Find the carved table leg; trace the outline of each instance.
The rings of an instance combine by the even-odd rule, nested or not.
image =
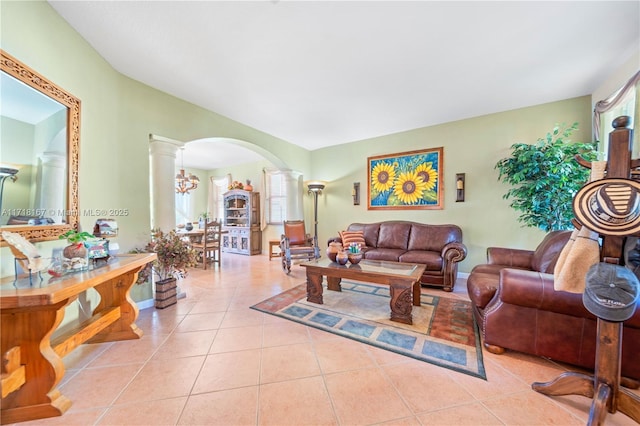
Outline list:
[[[322,292],[323,294],[322,283],[322,275],[311,273],[307,268],[307,301],[312,303],[323,304],[323,299]]]
[[[335,277],[331,277],[327,276],[327,287],[329,290],[341,292],[341,278]]]
[[[413,283],[409,284],[405,283],[390,283],[390,298],[391,296],[390,305],[391,313],[390,318],[391,320],[407,324],[412,324],[412,304],[414,292],[413,289]]]
[[[94,287],[100,296],[100,301],[92,314],[95,315],[110,308],[120,308],[120,319],[107,327],[88,341],[90,343],[98,343],[119,340],[139,339],[143,335],[143,331],[135,324],[139,311],[136,303],[131,299],[130,294],[131,287],[135,284],[138,274],[141,268],[137,269],[100,284]]]
[[[20,346],[21,362],[25,368],[25,383],[18,389],[1,399],[2,414],[0,420],[1,424],[7,424],[47,417],[60,416],[71,406],[71,401],[65,397],[55,388],[64,375],[64,365],[61,359],[52,348],[49,341],[49,337],[61,322],[64,316],[64,307],[70,303],[71,299],[67,299],[54,305],[38,307],[28,307],[2,310],[0,322],[1,326],[1,348],[2,354],[14,346]]]
[[[421,304],[421,286],[419,281],[416,281],[413,285],[413,305],[416,306],[420,306]]]

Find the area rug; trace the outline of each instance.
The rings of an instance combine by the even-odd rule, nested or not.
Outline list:
[[[421,306],[412,306],[413,326],[390,321],[389,287],[342,280],[342,292],[328,290],[325,283],[323,290],[324,304],[306,302],[306,284],[302,284],[254,305],[253,309],[280,317],[426,362],[481,378],[486,379],[478,330],[472,315],[471,304],[467,301],[421,294]]]

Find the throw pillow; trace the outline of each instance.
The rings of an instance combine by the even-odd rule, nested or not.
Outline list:
[[[342,240],[342,244],[345,249],[352,243],[357,243],[362,248],[366,246],[363,231],[341,231],[340,234]]]

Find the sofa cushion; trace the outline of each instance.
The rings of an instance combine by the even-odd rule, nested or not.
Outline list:
[[[439,251],[433,251],[412,250],[403,253],[399,258],[399,262],[423,264],[426,265],[425,271],[441,271],[443,268],[443,260],[441,255]]]
[[[364,258],[371,260],[380,260],[393,261],[398,262],[401,255],[407,251],[402,249],[378,248],[371,248],[364,252]]]
[[[553,274],[556,262],[563,248],[569,240],[572,231],[552,231],[546,235],[542,242],[538,246],[535,251],[531,263],[531,269],[535,271],[551,274]]]
[[[422,250],[441,251],[444,246],[449,243],[462,241],[462,230],[456,226],[450,225],[432,225],[412,224],[407,250]]]
[[[365,241],[365,245],[368,247],[376,247],[378,238],[380,223],[365,224],[359,223],[353,223],[348,226],[348,231],[362,231],[364,235]]]
[[[402,249],[406,251],[411,229],[411,224],[407,222],[384,222],[380,224],[380,229],[376,247],[394,249]]]
[[[358,246],[363,247],[366,245],[363,231],[342,231],[340,233],[342,244],[345,249],[350,246],[350,244],[354,243],[360,245]]]

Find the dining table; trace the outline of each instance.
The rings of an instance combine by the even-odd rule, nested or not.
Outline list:
[[[176,229],[176,234],[181,237],[190,242],[200,242],[204,233],[204,229],[196,228],[190,229],[192,230],[187,230],[183,228]]]

